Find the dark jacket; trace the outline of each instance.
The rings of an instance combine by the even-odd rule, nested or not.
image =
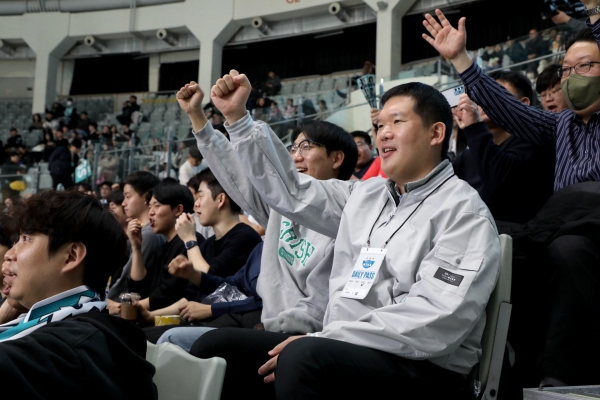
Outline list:
[[[57,146],[55,150],[52,153],[49,158],[49,163],[48,167],[51,174],[56,175],[69,175],[73,173],[77,164],[79,160],[78,154],[72,155],[72,154],[67,146]]]
[[[221,284],[226,283],[237,288],[247,296],[247,299],[235,301],[215,303],[211,304],[212,317],[215,318],[225,314],[241,314],[260,309],[262,308],[262,300],[256,290],[257,281],[260,271],[263,244],[262,240],[254,249],[251,253],[246,263],[235,275],[224,278],[204,273],[202,275],[200,287],[200,292],[214,292]]]
[[[146,352],[146,338],[139,328],[127,321],[99,312],[92,312],[51,323],[21,338],[0,343],[0,375],[6,384],[5,390],[6,398],[39,399],[135,399],[157,399],[157,390],[152,380],[155,373],[155,367],[145,360]]]

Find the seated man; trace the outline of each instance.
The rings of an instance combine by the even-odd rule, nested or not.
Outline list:
[[[0,332],[0,375],[21,398],[55,399],[59,390],[67,398],[86,398],[93,389],[93,397],[110,399],[157,398],[157,392],[152,380],[155,368],[145,360],[146,342],[141,330],[128,322],[102,312],[106,307],[101,294],[111,273],[124,256],[126,245],[125,235],[115,218],[93,198],[75,191],[59,192],[48,191],[31,196],[21,204],[16,204],[11,212],[16,228],[20,233],[18,242],[6,253],[2,270],[10,298],[30,310],[24,317]]]
[[[379,117],[378,132],[382,167],[389,179],[347,182],[334,179],[321,181],[293,171],[293,162],[268,126],[252,121],[243,106],[251,87],[246,77],[232,70],[211,89],[213,102],[225,115],[234,148],[249,180],[269,205],[283,214],[336,240],[333,265],[329,283],[329,299],[322,329],[305,337],[279,333],[229,329],[207,332],[192,346],[191,353],[202,358],[222,356],[228,363],[223,390],[223,398],[256,397],[290,399],[358,397],[378,398],[388,395],[390,386],[402,387],[403,397],[451,398],[457,396],[464,386],[464,377],[478,361],[481,353],[481,338],[485,325],[485,308],[499,273],[500,244],[491,214],[474,189],[454,175],[452,167],[445,158],[453,118],[449,104],[438,90],[420,83],[410,83],[390,89],[381,100],[384,106]]]
[[[294,216],[285,217],[269,206],[247,176],[232,145],[225,136],[213,129],[202,110],[203,93],[195,82],[190,82],[178,92],[177,98],[182,109],[190,117],[200,151],[224,188],[234,201],[255,218],[261,226],[266,227],[260,274],[258,278],[257,291],[263,302],[260,328],[270,332],[305,333],[320,331],[328,299],[328,281],[333,261],[334,239],[298,223]],[[293,145],[283,149],[279,155],[288,159],[293,158],[293,165],[289,165],[287,172],[291,174],[292,169],[318,180],[340,179],[348,181],[356,164],[357,148],[351,136],[341,128],[328,122],[310,121],[294,131],[292,137]],[[277,138],[279,146],[284,146]]]
[[[551,64],[541,72],[536,81],[536,91],[540,97],[541,104],[544,110],[556,113],[559,113],[568,108],[562,89],[560,80],[561,80],[557,72],[562,66],[558,64]]]
[[[167,307],[185,296],[187,284],[187,280],[168,275],[168,264],[178,256],[186,253],[186,248],[190,250],[200,243],[204,242],[204,238],[197,233],[193,236],[195,240],[191,243],[184,243],[177,234],[175,227],[177,219],[184,213],[192,212],[193,206],[193,199],[189,190],[173,179],[161,181],[152,191],[148,211],[149,225],[155,234],[161,234],[166,238],[166,242],[151,256],[150,261],[146,263],[141,250],[143,242],[142,229],[142,224],[140,220],[134,219],[129,222],[127,232],[132,250],[132,265],[128,285],[131,292],[139,293],[143,299],[139,302],[145,308],[151,311]]]
[[[456,175],[470,184],[479,194],[490,210],[495,220],[520,223],[524,223],[533,218],[542,207],[553,192],[554,168],[554,149],[550,146],[538,146],[514,136],[493,121],[464,94],[454,112],[458,119],[458,123],[465,135],[468,147],[452,162]],[[533,94],[530,81],[521,73],[510,71],[492,73],[491,77],[513,95],[525,104],[530,104]]]
[[[152,190],[159,182],[158,178],[150,172],[142,171],[138,171],[128,175],[124,181],[123,193],[124,199],[122,205],[126,218],[138,220],[142,226],[142,244],[141,251],[144,265],[148,265],[152,258],[166,241],[163,235],[154,233],[149,223],[148,210],[148,203]],[[107,296],[108,306],[111,313],[119,315],[120,309],[119,297],[121,293],[129,292],[128,281],[131,271],[132,260],[131,256],[124,266],[121,273],[112,283]]]
[[[352,178],[355,179],[362,179],[365,174],[370,168],[375,160],[373,156],[373,148],[369,134],[362,131],[355,131],[350,133],[354,139],[357,145],[358,151],[358,158],[357,162]]]

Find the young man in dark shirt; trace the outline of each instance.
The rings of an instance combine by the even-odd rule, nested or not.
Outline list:
[[[466,137],[468,146],[453,162],[456,175],[467,182],[477,190],[496,220],[523,223],[534,217],[553,192],[554,168],[554,150],[547,146],[538,146],[513,136],[503,128],[495,123],[474,103],[465,94],[455,109],[455,114],[458,118],[459,125]],[[491,75],[495,80],[523,103],[530,104],[534,92],[529,81],[522,73],[510,72],[497,72]]]
[[[130,323],[105,312],[106,304],[102,295],[107,281],[114,268],[124,258],[126,246],[125,234],[114,217],[92,197],[75,191],[46,191],[14,205],[11,214],[19,239],[5,255],[2,270],[6,287],[2,292],[28,310],[27,314],[0,326],[0,376],[20,398],[53,399],[58,397],[77,398],[129,399],[134,398],[157,399],[157,392],[152,380],[155,368],[145,360],[146,342],[142,331]]]
[[[358,150],[358,158],[355,170],[354,169],[353,177],[356,179],[362,179],[365,174],[375,160],[373,156],[373,148],[371,139],[368,133],[361,131],[355,131],[351,133],[357,146]]]

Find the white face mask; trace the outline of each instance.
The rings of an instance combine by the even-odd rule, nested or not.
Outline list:
[[[72,106],[72,102],[71,101],[67,101],[66,105],[69,107]]]

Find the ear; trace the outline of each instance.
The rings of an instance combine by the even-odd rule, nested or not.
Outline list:
[[[332,151],[330,156],[332,157],[333,161],[332,169],[339,169],[343,162],[345,158],[345,153],[339,150],[334,150],[336,151]]]
[[[438,123],[433,124],[430,129],[431,139],[431,143],[430,141],[431,146],[441,145],[443,142],[445,138],[446,132],[446,126],[445,124],[441,122],[436,122]]]
[[[184,208],[183,205],[180,204],[173,208],[174,213],[175,211],[175,216],[178,217],[184,212]]]
[[[87,249],[85,245],[81,242],[73,242],[65,245],[64,253],[65,257],[65,262],[61,270],[64,273],[72,272],[76,270],[82,265],[85,258],[87,254]]]
[[[525,97],[524,97],[520,99],[521,102],[527,105],[531,105],[531,100],[529,98]]]
[[[220,193],[217,197],[216,201],[218,202],[218,209],[221,210],[225,205],[226,200],[227,196],[226,197],[225,193]]]

